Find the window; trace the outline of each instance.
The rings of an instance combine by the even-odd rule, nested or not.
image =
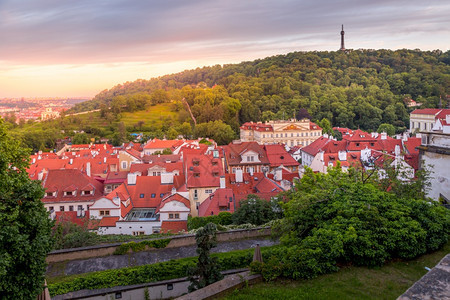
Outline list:
[[[208,189],[206,190],[205,191],[206,194],[211,194],[213,192],[212,189]]]
[[[173,285],[174,284],[171,283],[167,284],[167,290],[173,290]]]
[[[194,173],[194,177],[200,177],[200,173]]]
[[[50,206],[49,209],[50,212],[54,211],[54,207],[52,206]]]
[[[152,233],[160,233],[161,229],[161,227],[160,226],[156,226],[152,228]]]
[[[115,299],[121,299],[122,297],[122,293],[120,292],[116,292],[115,295]]]
[[[78,205],[77,209],[79,210],[83,210],[83,209],[82,205]]]
[[[170,213],[169,215],[169,219],[179,219],[180,218],[179,213]]]
[[[65,192],[66,197],[67,196],[69,196],[73,195],[73,192],[72,191],[69,191]]]
[[[143,231],[133,231],[132,234],[134,236],[143,235],[146,233]]]
[[[126,161],[122,161],[122,169],[126,169],[127,167],[127,162]]]
[[[60,206],[60,211],[63,212],[64,210],[64,206]]]
[[[91,193],[91,191],[83,191],[83,194],[86,195],[90,195]]]
[[[154,194],[153,192],[151,195],[151,198],[155,198],[156,196],[155,192]]]
[[[70,205],[69,207],[69,211],[73,211],[74,209],[73,205]]]
[[[144,194],[142,192],[140,195],[140,198],[144,198]]]
[[[236,172],[236,168],[234,166],[232,169],[232,173],[235,174]]]
[[[199,166],[199,161],[198,160],[194,160],[193,163],[194,166]]]
[[[218,177],[219,175],[219,173],[217,172],[213,172],[213,176],[215,177]]]
[[[291,137],[295,136],[293,135],[295,134],[291,133]]]
[[[153,176],[157,176],[157,172],[153,172],[153,174],[152,172]]]
[[[47,192],[46,195],[48,197],[52,197],[53,195],[53,193],[51,192]]]
[[[160,193],[160,198],[163,198],[164,197],[164,193]]]
[[[194,200],[197,200],[198,198],[198,191],[196,188],[194,191]]]
[[[101,217],[102,216],[104,215],[104,211],[100,211],[99,213]]]

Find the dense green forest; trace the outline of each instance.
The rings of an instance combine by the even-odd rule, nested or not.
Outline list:
[[[78,129],[86,128],[89,136],[105,136],[116,139],[116,144],[125,138],[123,131],[119,137],[120,126],[125,127],[126,132],[143,132],[150,137],[203,136],[223,132],[222,136],[211,136],[225,143],[237,136],[240,124],[249,121],[261,121],[309,116],[315,121],[326,119],[334,126],[364,129],[370,131],[377,130],[381,124],[393,124],[397,132],[403,132],[409,125],[409,113],[412,109],[407,107],[404,99],[411,98],[422,104],[421,108],[446,107],[450,91],[450,51],[390,50],[351,50],[344,52],[296,52],[238,64],[220,65],[189,70],[148,80],[141,79],[119,85],[99,93],[93,100],[77,104],[67,114],[98,109],[104,123],[97,128],[73,118],[48,127],[71,129],[66,123],[79,123]],[[173,115],[161,116],[160,122],[148,122],[146,118],[136,120],[136,124],[123,124],[122,118],[128,114],[139,111],[146,111],[151,115],[160,104],[168,104]],[[195,120],[195,124],[189,112],[189,108]]]

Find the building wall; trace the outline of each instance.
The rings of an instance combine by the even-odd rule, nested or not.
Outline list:
[[[121,234],[132,235],[137,232],[141,232],[146,235],[154,233],[154,229],[155,230],[159,231],[161,227],[161,221],[117,221],[115,227],[102,227],[101,233],[99,229],[99,234]]]
[[[191,205],[190,210],[191,208],[191,214],[193,217],[198,216],[198,211],[197,206],[198,206],[217,190],[220,187],[209,187],[205,188],[189,188],[189,198]],[[197,190],[197,197],[195,197],[195,190]],[[206,193],[206,191],[213,191],[210,193]]]
[[[140,161],[124,151],[119,151],[119,156],[118,154],[119,162],[119,171],[130,171],[131,164],[132,162],[135,163]],[[124,163],[125,161],[125,165],[124,167]]]
[[[62,211],[59,207],[63,206],[65,212],[70,211],[70,206],[72,206],[73,210],[71,211],[77,211],[80,204],[83,210],[83,211],[87,211],[89,206],[93,204],[93,201],[82,202],[80,201],[78,202],[59,202],[47,203],[49,202],[44,203],[44,207],[45,207],[47,211],[51,211],[53,207],[53,212],[58,212]]]
[[[435,122],[435,115],[414,114],[410,114],[410,130],[411,132],[420,131],[431,131],[432,128]]]
[[[117,206],[112,203],[109,199],[101,198],[93,203],[90,208],[90,217],[97,219],[101,219],[104,216],[111,216],[120,217],[121,215],[120,210],[120,206]],[[109,211],[109,215],[100,215],[100,211]]]
[[[425,167],[431,168],[432,172],[431,177],[431,186],[426,195],[434,200],[439,200],[440,195],[441,195],[450,200],[450,134],[436,133],[426,133],[422,135],[422,144],[419,148],[420,152],[421,170]]]

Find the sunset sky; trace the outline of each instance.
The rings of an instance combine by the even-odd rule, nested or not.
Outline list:
[[[450,50],[450,1],[435,0],[421,1],[352,0],[344,1],[320,0],[313,1],[291,0],[146,0],[139,1],[126,0],[0,0],[0,97],[90,97],[117,84],[142,78],[149,78],[203,66],[241,62],[294,51],[339,50],[341,23],[345,26],[346,49],[393,49]]]

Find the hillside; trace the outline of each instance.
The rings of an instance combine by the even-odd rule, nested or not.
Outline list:
[[[224,145],[238,136],[239,126],[246,121],[264,121],[272,119],[282,119],[308,117],[317,122],[328,119],[333,126],[360,128],[367,131],[377,130],[380,125],[385,123],[394,125],[397,132],[403,132],[409,125],[409,112],[413,109],[406,105],[405,99],[411,98],[422,104],[421,108],[447,106],[450,92],[450,52],[410,50],[352,50],[345,52],[296,52],[243,63],[199,68],[157,78],[124,83],[99,93],[93,100],[77,104],[67,114],[97,109],[101,111],[88,114],[68,117],[39,124],[21,124],[21,128],[11,124],[14,133],[34,150],[52,149],[56,139],[66,136],[77,136],[76,142],[85,142],[92,138],[108,137],[114,144],[119,144],[128,139],[127,133],[142,132],[147,137],[174,138],[180,135],[187,137],[209,136]],[[190,115],[186,102],[192,112],[196,125]],[[82,130],[87,134],[76,134]]]
[[[403,99],[410,96],[427,107],[438,107],[439,97],[443,97],[443,105],[447,104],[445,96],[450,93],[450,52],[410,50],[357,50],[346,52],[297,52],[243,63],[200,68],[162,77],[125,83],[99,93],[92,101],[82,103],[74,107],[72,111],[80,111],[98,108],[103,104],[110,106],[116,102],[131,103],[133,96],[150,103],[177,101],[184,97],[193,108],[194,116],[202,119],[202,114],[212,108],[219,108],[227,97],[239,102],[237,119],[231,118],[224,121],[235,129],[238,123],[292,116],[302,108],[306,108],[316,121],[327,117],[335,126],[358,127],[369,130],[376,129],[382,123],[391,123],[401,129],[407,126],[408,115]],[[223,116],[220,112],[208,119],[216,119]],[[209,89],[213,87],[220,88],[220,93]]]

